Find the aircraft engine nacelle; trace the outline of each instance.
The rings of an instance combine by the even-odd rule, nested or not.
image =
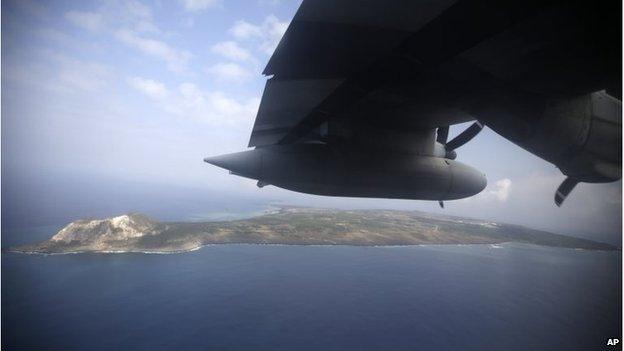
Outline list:
[[[485,175],[472,167],[453,160],[435,157],[383,152],[364,152],[350,149],[334,148],[320,143],[270,146],[242,152],[208,158],[204,161],[229,170],[238,175],[259,180],[259,185],[271,184],[286,189],[305,193],[331,196],[439,200],[451,200],[472,196],[482,191],[487,183]]]
[[[492,120],[488,125],[520,146],[554,164],[566,175],[579,181],[588,182],[610,182],[621,178],[622,144],[622,129],[621,102],[602,91],[576,97],[547,101],[543,107],[535,108],[529,118],[514,118],[510,115],[508,120]]]

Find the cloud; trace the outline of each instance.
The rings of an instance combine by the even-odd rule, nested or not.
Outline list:
[[[239,20],[229,29],[229,33],[239,40],[243,40],[248,39],[254,37],[262,37],[263,35],[261,27],[252,24],[243,20]]]
[[[129,28],[142,33],[159,33],[160,31],[154,23],[151,9],[147,6],[139,2],[133,1],[125,2],[109,2],[104,6],[100,7],[97,11],[69,11],[65,13],[64,17],[71,23],[77,26],[90,31],[95,32],[106,30],[110,32],[122,27]]]
[[[229,30],[230,34],[239,40],[259,40],[260,42],[258,48],[266,54],[272,54],[288,27],[289,22],[283,22],[273,15],[268,15],[261,24],[256,25],[242,20],[237,21]]]
[[[218,0],[180,0],[183,5],[186,11],[196,12],[197,11],[202,11],[210,7],[212,7],[218,4]]]
[[[261,5],[265,5],[276,6],[280,4],[281,2],[281,0],[258,0],[258,3]]]
[[[55,94],[55,100],[59,100],[58,96],[70,101],[78,100],[76,95],[87,96],[96,95],[106,92],[114,82],[114,71],[112,67],[97,62],[80,60],[49,50],[43,50],[30,57],[31,62],[24,62],[23,59],[7,58],[3,63],[6,67],[6,73],[3,77],[6,81],[19,86],[37,96],[50,96],[49,93]]]
[[[168,92],[164,84],[150,79],[145,79],[138,77],[135,77],[127,79],[130,86],[146,95],[151,98],[156,99],[162,99],[167,96]]]
[[[75,25],[87,30],[94,32],[101,31],[104,27],[104,20],[102,14],[93,12],[68,11],[70,12],[65,13],[65,18],[70,22]]]
[[[127,2],[122,2],[121,5],[114,5],[104,10],[105,16],[111,23],[113,28],[131,28],[135,31],[141,33],[148,33],[157,34],[161,32],[157,25],[154,23],[152,11],[148,6],[136,1],[129,1]]]
[[[194,84],[189,82],[182,83],[176,89],[168,89],[165,84],[154,80],[137,77],[128,79],[128,85],[157,102],[157,106],[167,113],[182,118],[190,119],[214,126],[249,129],[259,105],[260,99],[256,97],[244,99],[238,99],[220,91],[204,91]]]
[[[56,72],[52,77],[48,77],[48,81],[53,82],[51,85],[52,90],[59,92],[83,92],[91,94],[102,91],[111,83],[113,77],[113,73],[110,67],[104,65],[96,62],[83,61],[70,58],[64,55],[49,52],[44,55],[48,58],[48,64],[54,63],[56,67]]]
[[[135,1],[129,1],[124,3],[124,7],[127,13],[133,17],[142,19],[151,20],[152,18],[152,14],[151,9],[147,6],[139,2]]]
[[[63,32],[50,28],[42,28],[35,31],[34,33],[47,42],[52,42],[59,45],[66,46],[71,45],[75,43],[75,39]]]
[[[499,202],[505,202],[508,198],[511,191],[512,181],[507,178],[495,181],[495,189],[489,190],[488,193],[496,198]]]
[[[166,107],[167,111],[176,115],[201,121],[214,126],[246,127],[252,121],[260,103],[260,99],[256,98],[252,98],[244,100],[235,99],[220,91],[203,91],[195,85],[191,83],[182,83],[178,88],[177,95]]]
[[[230,41],[224,41],[216,44],[211,47],[211,51],[224,57],[232,60],[241,61],[246,61],[252,59],[252,57],[249,51],[239,46],[238,42]]]
[[[71,11],[65,13],[65,17],[70,23],[93,32],[100,31],[111,35],[124,44],[134,48],[145,54],[161,59],[167,64],[168,69],[177,73],[186,71],[188,62],[193,56],[189,51],[177,49],[159,39],[148,37],[163,33],[154,22],[152,11],[148,6],[136,1],[119,2],[114,1],[106,3],[96,11],[89,12]]]
[[[190,52],[181,50],[174,49],[164,42],[159,40],[142,37],[132,30],[123,29],[117,31],[115,35],[118,40],[127,45],[133,47],[147,55],[149,55],[160,59],[166,62],[168,69],[179,74],[187,69],[187,64],[192,55]]]
[[[261,49],[267,54],[271,55],[279,43],[282,37],[288,28],[289,22],[280,22],[276,17],[271,15],[266,18],[263,24],[266,32],[265,40],[261,44]]]
[[[621,239],[621,193],[621,181],[613,183],[601,184],[580,183],[570,194],[566,199],[562,207],[557,207],[554,202],[554,195],[557,188],[565,177],[560,174],[551,174],[537,173],[526,177],[514,179],[513,185],[514,189],[505,206],[494,206],[490,209],[502,221],[508,221],[514,223],[526,223],[532,227],[599,240],[604,240],[618,243]]]
[[[480,193],[474,196],[456,200],[456,203],[474,204],[470,206],[472,206],[477,203],[481,205],[489,204],[493,205],[499,202],[505,202],[508,200],[511,193],[512,187],[513,182],[508,178],[504,178],[497,181],[492,184],[488,184],[487,188]]]
[[[72,63],[64,64],[59,72],[58,83],[68,89],[89,92],[94,92],[102,90],[108,83],[110,76],[110,70],[105,66],[98,63],[86,63],[78,61],[72,61]]]
[[[215,77],[216,80],[222,82],[242,82],[250,78],[251,74],[248,70],[241,66],[235,63],[230,62],[228,63],[219,63],[206,69],[207,73]]]
[[[190,118],[204,122],[214,126],[222,126],[239,127],[246,126],[253,118],[259,105],[259,98],[252,98],[244,100],[235,99],[220,91],[203,91],[198,87],[191,83],[182,83],[177,90],[177,96],[165,107],[169,112],[183,117]]]

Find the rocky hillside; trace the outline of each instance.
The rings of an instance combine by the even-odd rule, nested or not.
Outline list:
[[[70,249],[92,251],[97,251],[114,250],[118,248],[122,250],[128,245],[145,236],[158,235],[167,229],[167,225],[156,222],[143,215],[132,213],[106,219],[85,219],[72,222],[53,235],[48,241],[38,244],[43,249],[48,247],[50,251]]]
[[[85,242],[94,241],[99,241],[103,242],[107,241],[124,240],[141,237],[145,235],[153,235],[162,232],[162,226],[143,215],[137,214],[128,214],[107,219],[97,220],[78,220],[69,224],[53,236],[49,241],[69,243],[73,241]]]

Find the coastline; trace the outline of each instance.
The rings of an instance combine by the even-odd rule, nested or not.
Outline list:
[[[136,253],[149,254],[175,254],[196,251],[205,246],[222,245],[327,246],[384,247],[489,245],[493,248],[503,248],[507,243],[530,244],[540,246],[603,251],[618,251],[622,249],[609,244],[512,225],[474,221],[445,217],[439,218],[417,212],[381,210],[333,210],[312,208],[284,207],[265,209],[264,215],[241,220],[202,222],[157,222],[143,215],[134,213],[103,219],[75,220],[47,240],[34,244],[9,247],[1,252],[48,255],[90,253],[109,254]]]
[[[157,255],[168,255],[189,253],[200,250],[206,247],[219,246],[283,246],[287,247],[294,246],[317,247],[346,247],[369,248],[403,248],[426,247],[460,247],[487,246],[492,249],[504,249],[511,245],[530,246],[555,249],[560,249],[574,251],[601,252],[622,252],[621,248],[609,250],[603,249],[589,249],[542,245],[530,243],[523,243],[511,241],[506,242],[488,243],[466,243],[468,244],[448,243],[414,244],[394,245],[365,245],[343,244],[298,244],[276,243],[213,243],[202,245],[188,249],[159,251],[149,250],[103,250],[99,251],[93,250],[85,250],[61,252],[51,252],[31,251],[7,249],[2,252],[15,254],[49,256],[79,254],[102,254],[106,255],[117,254],[134,254]]]

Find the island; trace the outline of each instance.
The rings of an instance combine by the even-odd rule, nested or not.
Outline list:
[[[594,250],[618,250],[614,246],[604,243],[532,229],[521,226],[448,216],[435,215],[413,211],[369,210],[345,210],[292,207],[284,207],[276,211],[252,218],[228,221],[196,222],[158,222],[140,214],[128,214],[106,219],[77,220],[69,224],[47,240],[39,243],[11,248],[11,252],[52,254],[59,253],[95,252],[119,253],[124,252],[169,253],[191,251],[210,244],[262,244],[383,246],[441,244],[498,244],[512,242],[567,248]]]

